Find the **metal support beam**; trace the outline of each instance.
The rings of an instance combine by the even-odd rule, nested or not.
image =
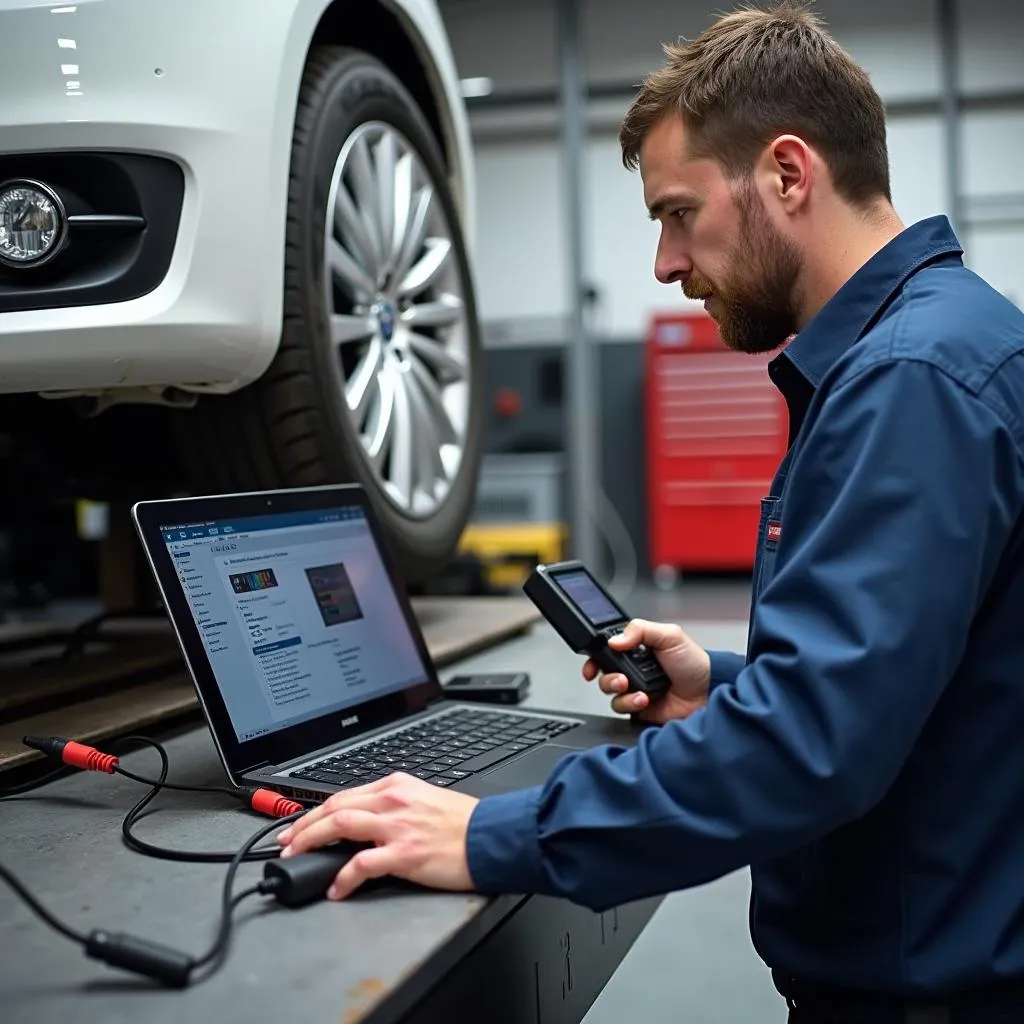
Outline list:
[[[553,0],[556,6],[561,78],[562,148],[562,185],[566,229],[569,297],[569,333],[566,350],[568,410],[566,449],[569,476],[571,553],[599,573],[595,523],[592,512],[596,505],[599,485],[598,454],[599,425],[594,351],[587,338],[585,310],[585,180],[586,85],[583,73],[582,36],[579,13],[581,0]]]
[[[957,12],[957,0],[937,0],[937,20],[939,35],[941,86],[941,112],[943,121],[947,200],[950,219],[953,227],[958,233],[966,230],[962,162],[962,138],[959,39]]]
[[[1008,229],[1018,229],[1024,225],[1024,191],[1021,192],[973,197],[965,197],[962,206],[963,223],[968,227],[982,227]]]
[[[560,101],[558,88],[541,87],[528,89],[502,89],[480,96],[467,96],[466,107],[474,115],[480,112],[494,113],[503,110],[528,111],[535,115],[539,111],[543,114]],[[987,111],[1019,111],[1024,105],[1024,89],[1017,86],[974,91],[969,95],[961,97],[961,109]],[[939,96],[927,95],[897,97],[884,102],[888,118],[916,118],[941,114],[941,102]],[[636,82],[621,82],[605,81],[587,85],[587,100],[593,104],[600,103],[617,104],[624,109],[635,96],[638,88]]]

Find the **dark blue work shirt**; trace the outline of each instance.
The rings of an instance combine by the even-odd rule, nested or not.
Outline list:
[[[963,987],[1024,972],[1024,314],[963,266],[961,248],[944,216],[908,227],[856,273],[771,365],[771,376],[791,407],[791,445],[762,507],[747,654],[712,654],[713,684],[707,705],[689,718],[644,731],[634,749],[604,747],[566,757],[542,786],[483,799],[471,819],[467,848],[471,875],[481,892],[549,893],[598,909],[697,885],[749,865],[753,880],[751,924],[755,947],[769,965],[806,981],[909,994]]]

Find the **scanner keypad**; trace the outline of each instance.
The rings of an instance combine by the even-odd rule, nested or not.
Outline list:
[[[644,644],[640,644],[628,651],[616,652],[630,661],[641,677],[645,681],[662,675],[664,671],[651,650]],[[613,626],[600,631],[608,640],[622,633],[623,629],[617,626]]]

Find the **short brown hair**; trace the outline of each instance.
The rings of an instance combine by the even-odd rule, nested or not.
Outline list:
[[[675,110],[691,134],[690,153],[716,159],[731,178],[746,176],[764,147],[779,134],[794,133],[813,146],[827,163],[837,192],[855,205],[866,205],[882,196],[891,201],[884,104],[863,69],[825,32],[822,20],[805,5],[786,1],[761,9],[748,6],[721,18],[695,39],[665,46],[666,64],[645,79],[622,123],[619,137],[625,167],[638,168],[641,145],[650,128]]]

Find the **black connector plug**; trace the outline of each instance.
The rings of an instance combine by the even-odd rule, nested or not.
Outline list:
[[[272,894],[280,904],[291,907],[300,906],[323,898],[340,869],[359,851],[373,845],[344,842],[287,858],[277,858],[266,862],[264,866],[264,881],[260,888],[261,892]]]
[[[88,936],[84,947],[87,956],[113,966],[146,976],[161,982],[168,987],[183,988],[187,986],[195,961],[189,956],[177,950],[124,933],[113,933],[103,930],[94,930]]]

